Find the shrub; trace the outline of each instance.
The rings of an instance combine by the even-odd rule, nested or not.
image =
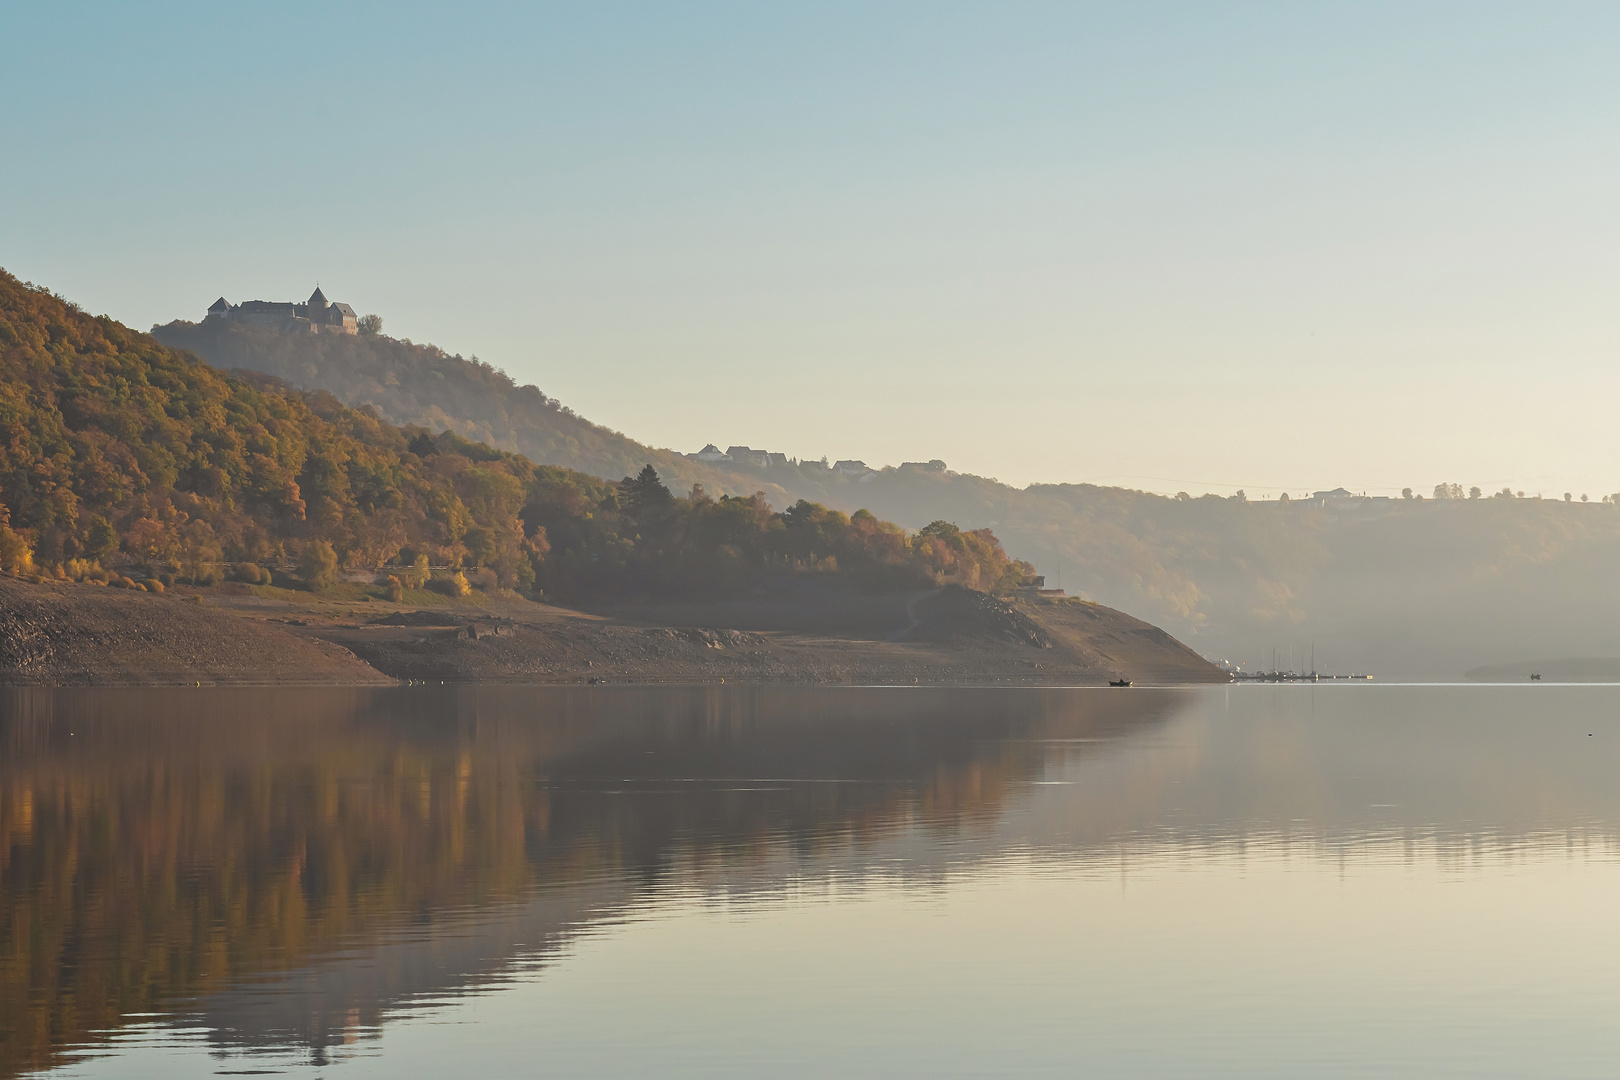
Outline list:
[[[300,572],[307,587],[311,589],[321,589],[335,585],[338,562],[332,544],[324,540],[317,540],[305,545],[300,562]]]
[[[25,575],[33,572],[34,553],[26,537],[22,534],[10,528],[8,524],[0,523],[0,569],[7,573]]]
[[[254,562],[238,562],[232,568],[232,575],[235,580],[251,584],[269,584],[270,574]]]
[[[459,571],[448,577],[433,579],[428,586],[435,591],[454,597],[465,597],[470,593],[471,587],[465,575]]]
[[[140,583],[149,592],[159,594],[164,593],[165,587],[161,581],[155,578],[149,578]]]
[[[387,595],[390,600],[396,603],[403,601],[403,585],[398,577],[389,575],[386,582]]]
[[[485,592],[492,592],[499,587],[499,577],[493,569],[485,567],[475,570],[467,577],[471,585]]]

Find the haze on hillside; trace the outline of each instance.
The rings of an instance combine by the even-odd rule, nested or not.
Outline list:
[[[1181,493],[1171,496],[1091,485],[1031,485],[1022,489],[953,469],[941,460],[885,466],[752,455],[694,455],[653,448],[582,418],[561,402],[478,361],[380,334],[313,333],[217,317],[156,326],[156,337],[223,367],[263,372],[376,411],[387,422],[449,431],[533,458],[609,479],[649,463],[682,492],[695,484],[716,495],[760,495],[778,508],[806,499],[850,514],[863,508],[916,531],[939,519],[994,531],[1014,557],[1033,562],[1050,584],[1150,619],[1208,656],[1247,667],[1372,673],[1382,678],[1455,679],[1469,672],[1496,678],[1620,678],[1620,659],[1620,642],[1620,494],[1536,498],[1527,492],[1443,483],[1390,498],[1338,490],[1270,500]]]
[[[0,180],[1,246],[6,267],[136,327],[165,322],[211,299],[301,298],[314,278],[364,312],[384,312],[392,333],[484,358],[610,428],[688,452],[712,440],[885,463],[935,459],[1010,482],[1082,482],[1256,497],[1338,487],[1388,494],[1445,480],[1547,494],[1620,489],[1620,448],[1606,438],[1618,375],[1620,222],[1613,203],[1620,11],[1606,4],[1239,7],[1185,4],[686,6],[390,8],[11,5],[0,17],[0,72],[13,154]]]

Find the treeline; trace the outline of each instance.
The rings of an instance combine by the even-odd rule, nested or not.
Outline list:
[[[1032,568],[1009,560],[988,530],[965,532],[939,521],[913,536],[862,511],[849,517],[807,502],[776,513],[759,497],[709,499],[699,488],[676,498],[649,465],[617,485],[444,433],[396,427],[323,392],[304,394],[263,376],[232,377],[105,317],[91,317],[65,301],[0,271],[0,557],[6,571],[78,578],[179,576],[210,581],[231,565],[246,579],[265,567],[299,567],[308,585],[325,585],[342,569],[399,568],[402,579],[432,567],[479,568],[482,584],[580,601],[649,595],[715,595],[757,588],[771,580],[812,575],[867,589],[906,588],[939,581],[997,590],[1024,582]]]
[[[541,569],[546,588],[557,596],[582,599],[609,594],[729,596],[779,580],[823,574],[862,589],[879,590],[954,583],[986,591],[1001,591],[1027,583],[1034,571],[1031,565],[1009,559],[990,530],[965,531],[939,520],[912,534],[861,509],[851,516],[802,500],[783,512],[775,512],[761,496],[710,498],[698,484],[687,497],[675,497],[649,463],[638,475],[592,493],[579,475],[550,469],[569,478],[565,485],[542,477],[523,514],[548,539],[550,552]]]

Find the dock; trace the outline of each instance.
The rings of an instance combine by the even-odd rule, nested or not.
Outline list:
[[[1275,682],[1308,682],[1312,683],[1327,681],[1372,681],[1373,676],[1364,674],[1329,674],[1313,672],[1308,673],[1289,671],[1258,671],[1254,672],[1234,671],[1230,673],[1233,681]]]

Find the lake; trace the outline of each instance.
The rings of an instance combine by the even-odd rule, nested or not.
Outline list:
[[[0,1073],[86,1077],[661,1076],[1613,1076],[1620,1045],[1620,686],[1367,686],[1157,689],[531,688],[0,690]]]

